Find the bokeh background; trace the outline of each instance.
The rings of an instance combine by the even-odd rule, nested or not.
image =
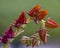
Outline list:
[[[44,10],[47,9],[49,11],[48,16],[46,18],[50,17],[55,20],[57,23],[60,24],[60,0],[0,0],[0,36],[2,36],[3,33],[6,31],[10,24],[14,22],[17,19],[21,12],[23,11],[29,11],[30,9],[33,8],[35,5],[39,4],[40,6],[42,6],[42,10]],[[60,28],[57,28],[57,29],[48,29],[49,32],[48,32],[50,34],[50,37],[48,37],[48,42],[47,42],[47,45],[42,45],[40,46],[41,48],[60,48],[59,45],[60,45]],[[31,23],[27,24],[27,27],[25,28],[25,32],[19,36],[12,44],[13,44],[11,48],[24,48],[24,47],[22,47],[23,45],[20,44],[20,43],[17,43],[20,42],[20,38],[21,38],[21,36],[26,35],[29,36],[36,32],[35,31],[37,31],[40,26],[40,24],[37,25],[34,22],[31,22]],[[27,19],[29,16],[26,13]],[[18,39],[19,39],[19,40]],[[18,41],[17,41],[18,40]],[[16,42],[15,41],[16,41]],[[1,47],[0,47],[1,48]],[[30,48],[31,48],[31,47]]]

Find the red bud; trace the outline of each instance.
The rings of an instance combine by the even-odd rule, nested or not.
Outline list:
[[[33,17],[34,20],[37,24],[37,21],[40,21],[45,18],[48,13],[48,10],[40,10],[41,7],[38,5],[36,6],[30,11],[29,12],[28,14],[32,17]]]
[[[7,37],[4,35],[2,38],[2,43],[7,43],[8,41]]]
[[[46,29],[40,29],[39,31],[39,35],[44,44],[46,44],[47,40],[47,38],[46,33],[47,33]]]
[[[48,19],[46,22],[46,27],[51,28],[58,28],[58,24],[53,20],[49,18]]]
[[[39,21],[40,21],[46,17],[48,13],[48,10],[43,10],[39,12],[38,11],[37,16]]]
[[[22,12],[21,14],[14,24],[15,27],[18,27],[22,24],[26,23],[27,19],[25,15],[25,12]]]
[[[37,5],[30,11],[29,10],[29,14],[32,18],[34,15],[34,14],[40,10],[41,6]]]
[[[8,27],[10,28],[5,32],[5,34],[7,37],[8,38],[13,38],[14,36],[14,32],[12,28],[12,26]]]

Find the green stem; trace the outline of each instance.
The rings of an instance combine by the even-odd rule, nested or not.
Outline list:
[[[45,28],[45,23],[46,21],[45,20],[41,20],[41,27],[44,28]]]

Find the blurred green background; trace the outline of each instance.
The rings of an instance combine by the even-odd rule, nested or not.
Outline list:
[[[14,22],[18,17],[22,11],[28,11],[34,7],[34,6],[38,4],[41,5],[43,10],[47,9],[49,12],[48,17],[50,17],[55,20],[59,25],[60,23],[60,0],[0,0],[0,35],[1,37],[2,33],[6,31],[10,24]],[[36,25],[36,24],[33,23],[35,22],[32,22],[26,25],[28,26],[25,28],[25,31],[22,35],[21,33],[22,36],[25,35],[29,36],[33,34],[33,32],[34,34],[36,30],[37,31],[40,26],[40,24]],[[48,34],[49,32],[50,36],[48,39],[50,41],[54,41],[55,40],[59,41],[60,39],[60,28],[56,29],[47,29],[49,30]],[[28,17],[29,17],[27,14],[25,15]]]

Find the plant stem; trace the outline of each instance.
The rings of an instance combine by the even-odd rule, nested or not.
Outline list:
[[[14,37],[16,37],[23,33],[25,31],[20,27],[24,27],[23,28],[27,25],[26,24],[22,24],[19,28],[18,27],[15,33],[15,36]],[[15,40],[15,38],[13,39],[9,39],[9,41],[5,44],[4,45],[2,48],[9,48],[10,43],[14,41],[12,40]],[[31,18],[28,18],[27,20],[27,24],[28,23],[32,21]]]

